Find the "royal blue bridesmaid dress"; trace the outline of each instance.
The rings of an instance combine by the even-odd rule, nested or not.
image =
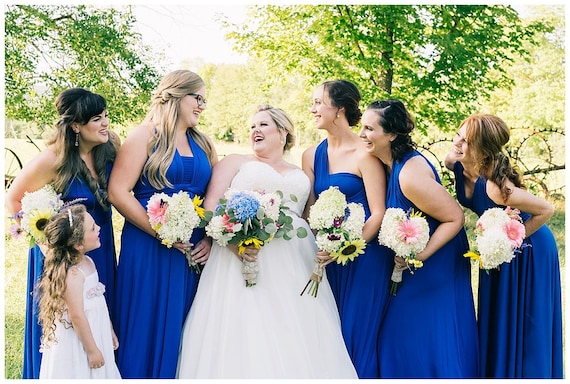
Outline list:
[[[417,379],[440,378],[475,378],[479,375],[477,359],[478,353],[477,330],[470,272],[470,261],[462,256],[468,249],[466,232],[462,229],[457,235],[425,261],[423,267],[416,269],[413,275],[407,270],[403,272],[402,284],[396,294],[390,299],[378,341],[381,378],[412,378]],[[388,183],[386,206],[400,208],[406,211],[411,208],[419,212],[417,207],[403,195],[399,182],[400,171],[410,158],[421,155],[418,151],[413,151],[404,156],[401,162],[394,161]],[[431,235],[440,223],[424,213],[428,222]],[[438,182],[440,182],[436,169],[430,164]]]
[[[365,252],[344,266],[333,262],[326,266],[326,275],[334,295],[339,311],[343,336],[350,356],[358,374],[359,378],[379,378],[377,338],[388,297],[389,280],[393,263],[393,257],[389,248],[379,245],[376,238],[367,244]],[[315,153],[314,168],[315,177],[314,188],[315,197],[331,186],[337,186],[345,195],[348,203],[361,203],[365,211],[365,218],[369,217],[370,213],[363,181],[360,177],[349,173],[329,174],[328,142],[325,138],[318,146]]]
[[[120,346],[117,352],[117,360],[119,369],[123,378],[175,378],[183,324],[192,303],[200,276],[190,268],[184,254],[177,249],[164,246],[159,241],[126,220],[121,237],[121,247],[117,272],[116,307],[114,323]],[[162,192],[171,195],[180,191],[187,191],[191,197],[198,195],[203,197],[211,175],[211,166],[205,153],[189,135],[188,138],[194,157],[181,157],[177,150],[166,175],[173,186],[158,191],[152,187],[146,177],[138,181],[133,190],[136,198],[145,209],[148,201],[155,192]],[[191,242],[195,244],[205,236],[204,229],[194,229]]]
[[[518,379],[523,378],[563,378],[563,372],[561,283],[558,250],[554,236],[547,225],[543,225],[534,233],[525,239],[520,251],[510,263],[501,264],[499,269],[479,272],[478,311],[481,375],[485,378]],[[486,193],[486,179],[479,177],[475,183],[473,197],[468,198],[465,193],[465,181],[462,164],[458,162],[454,164],[457,198],[462,205],[481,216],[485,210],[494,207],[505,207],[494,203]],[[521,217],[525,220],[531,216],[521,211]]]
[[[116,258],[111,208],[105,209],[98,202],[85,180],[76,176],[62,195],[62,199],[67,202],[79,199],[78,203],[83,204],[100,227],[100,238],[101,244],[100,248],[90,251],[89,255],[94,261],[99,274],[100,280],[106,287],[105,297],[110,313],[113,311],[114,289],[117,263]],[[42,331],[38,321],[38,306],[37,299],[33,294],[34,288],[41,276],[43,269],[44,256],[37,244],[28,251],[27,293],[24,338],[24,355],[22,379],[38,379],[41,361],[41,355],[39,351]],[[109,162],[107,175],[109,175],[112,166]]]

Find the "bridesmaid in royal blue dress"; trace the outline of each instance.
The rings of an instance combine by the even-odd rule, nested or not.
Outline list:
[[[186,70],[178,70],[165,75],[152,98],[152,107],[145,122],[131,131],[120,150],[112,172],[109,187],[109,199],[125,219],[122,235],[117,277],[116,313],[114,323],[120,346],[117,352],[118,366],[123,378],[175,378],[183,324],[188,313],[196,291],[199,275],[189,266],[184,251],[192,245],[192,258],[199,264],[204,264],[208,258],[211,244],[204,236],[204,229],[195,229],[190,244],[175,243],[171,249],[164,246],[149,223],[145,207],[149,199],[156,191],[170,195],[184,190],[192,197],[196,195],[203,197],[211,175],[211,167],[218,160],[210,139],[196,129],[200,115],[206,106],[204,81],[196,74]]]
[[[367,153],[361,141],[350,128],[357,125],[361,116],[359,108],[360,94],[355,85],[345,80],[327,81],[316,89],[311,111],[315,117],[317,128],[327,131],[327,138],[318,145],[307,149],[303,155],[303,169],[313,184],[313,190],[307,207],[310,207],[320,193],[332,186],[337,186],[346,196],[348,202],[360,203],[364,206],[366,220],[363,232],[363,237],[367,243],[365,253],[345,265],[331,263],[327,254],[320,253],[320,258],[326,266],[326,275],[332,289],[338,307],[344,339],[359,378],[379,378],[377,338],[388,297],[389,278],[392,266],[392,256],[388,249],[378,244],[377,236],[385,209],[385,179],[384,170],[378,159]]]
[[[446,166],[455,173],[457,199],[460,203],[480,216],[488,208],[509,206],[520,210],[523,218],[527,236],[520,251],[513,260],[489,271],[481,271],[479,275],[478,311],[481,375],[486,378],[517,379],[524,378],[563,378],[562,320],[560,268],[557,247],[554,236],[546,224],[554,212],[552,205],[522,189],[522,177],[513,167],[503,149],[509,140],[510,130],[503,120],[494,115],[478,114],[469,117],[462,122],[455,138],[452,150],[446,158]]]
[[[106,197],[107,181],[119,144],[119,139],[117,135],[108,130],[109,121],[106,109],[106,101],[102,96],[81,88],[70,88],[60,93],[57,97],[55,103],[59,118],[54,136],[47,144],[46,148],[26,165],[14,180],[6,194],[5,204],[8,212],[15,214],[21,210],[21,201],[26,191],[31,192],[51,183],[66,203],[79,198],[100,227],[101,247],[89,253],[100,272],[100,280],[106,287],[105,296],[110,313],[112,309],[116,268],[116,259],[113,230],[111,218],[112,211]],[[35,245],[28,252],[27,291],[24,338],[24,355],[22,379],[38,379],[41,361],[40,345],[41,327],[38,322],[37,301],[32,293],[43,270],[44,255],[40,246]]]
[[[468,249],[467,238],[463,226],[464,218],[463,211],[441,184],[436,168],[415,149],[410,135],[415,125],[404,104],[396,100],[374,101],[363,114],[361,136],[369,152],[377,156],[386,166],[388,177],[386,208],[396,207],[407,211],[412,208],[425,214],[430,228],[430,237],[426,248],[415,257],[425,263],[411,275],[402,258],[394,257],[395,263],[403,272],[402,284],[388,306],[378,341],[380,372],[381,378],[476,378],[478,374],[478,347],[476,321],[470,277],[470,262],[462,256]]]

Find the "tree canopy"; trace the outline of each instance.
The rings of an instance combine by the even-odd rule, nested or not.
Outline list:
[[[237,26],[225,23],[230,30],[228,37],[234,41],[238,50],[261,58],[271,66],[274,74],[281,72],[283,77],[293,73],[304,74],[314,82],[342,78],[352,81],[362,90],[364,104],[382,98],[398,98],[405,102],[416,115],[418,126],[423,131],[435,126],[444,131],[454,128],[458,121],[475,110],[480,100],[486,97],[496,88],[508,86],[512,80],[503,70],[514,57],[526,54],[524,42],[529,41],[541,25],[523,25],[517,12],[511,6],[465,5],[296,5],[284,6],[272,5],[250,6],[247,20],[243,25]]]
[[[106,97],[113,121],[120,124],[139,119],[145,114],[151,93],[159,80],[158,70],[150,64],[150,49],[142,44],[140,36],[133,31],[134,16],[128,7],[118,8],[114,7],[34,5],[6,5],[5,10],[5,101],[6,117],[13,119],[36,123],[40,126],[51,125],[55,118],[53,103],[55,96],[64,89],[71,87],[85,87]]]

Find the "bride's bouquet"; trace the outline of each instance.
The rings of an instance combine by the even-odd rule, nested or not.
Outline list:
[[[419,268],[423,266],[423,262],[416,259],[417,254],[423,251],[429,240],[429,227],[427,221],[421,212],[411,209],[406,212],[400,208],[388,208],[384,215],[378,237],[379,243],[386,246],[394,251],[396,256],[403,257],[411,274],[413,274],[413,270],[409,267]],[[402,282],[402,272],[394,266],[391,279],[390,293],[395,296]]]
[[[316,243],[319,250],[329,252],[331,258],[339,264],[345,265],[349,261],[353,261],[356,257],[364,252],[366,244],[362,236],[362,230],[365,220],[365,214],[362,205],[358,203],[347,203],[345,196],[336,186],[332,186],[320,193],[316,201],[310,208],[308,220],[311,229],[316,230]],[[317,260],[310,278],[300,295],[307,291],[313,298],[317,296],[319,284],[322,280],[323,270],[320,260]]]
[[[225,247],[229,244],[237,245],[239,255],[243,255],[247,246],[252,246],[258,249],[274,238],[282,238],[289,240],[296,236],[300,238],[306,237],[307,233],[305,229],[301,227],[294,229],[292,224],[293,218],[286,213],[287,208],[283,203],[283,195],[281,191],[270,192],[244,191],[229,189],[219,203],[206,227],[206,234],[214,239],[218,245]],[[256,285],[259,268],[257,261],[251,262],[244,259],[242,263],[242,272],[247,288]],[[297,201],[296,196],[290,195],[291,201]]]
[[[156,231],[161,243],[169,248],[176,242],[189,243],[193,232],[195,228],[203,227],[207,224],[208,214],[201,205],[203,201],[198,195],[191,199],[189,194],[183,190],[170,196],[162,192],[153,194],[147,203],[147,214],[152,228]],[[198,264],[191,257],[190,250],[186,250],[185,254],[189,265],[197,274],[201,273]]]
[[[40,189],[33,192],[25,192],[24,196],[21,201],[21,210],[10,219],[20,219],[20,224],[14,223],[9,230],[16,239],[23,233],[30,235],[30,247],[34,247],[34,243],[42,244],[46,239],[44,231],[50,218],[57,213],[65,206],[60,194],[57,194],[52,184],[47,184]]]
[[[504,209],[497,207],[486,210],[477,221],[475,230],[476,238],[476,249],[468,251],[464,256],[477,261],[481,269],[487,270],[497,268],[503,263],[511,261],[522,245],[526,234],[525,228],[521,218],[519,210],[508,207]]]

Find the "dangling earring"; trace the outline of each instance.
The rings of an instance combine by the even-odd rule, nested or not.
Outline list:
[[[79,143],[78,142],[79,134],[78,132],[76,133],[75,144],[74,142],[75,147],[78,147]]]

